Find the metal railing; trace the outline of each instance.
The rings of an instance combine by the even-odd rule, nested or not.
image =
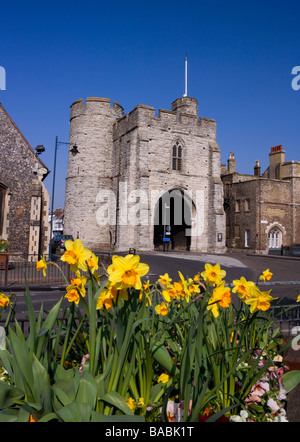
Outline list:
[[[279,305],[271,307],[271,317],[274,321],[274,325],[278,327],[285,336],[292,337],[298,335],[300,332],[300,305],[292,304],[287,305]]]
[[[66,283],[64,279],[63,273],[66,277],[69,281],[72,273],[68,264],[60,260],[59,256],[55,258],[59,268],[54,265],[49,265],[47,268],[47,276],[44,278],[42,270],[37,271],[36,266],[36,261],[39,259],[37,255],[13,255],[6,263],[0,267],[0,290],[16,290],[25,288],[26,280],[29,288],[42,288],[47,287],[56,288],[65,287]],[[101,266],[100,261],[105,266],[109,265],[111,258],[109,253],[99,255],[99,265]]]
[[[282,307],[278,306],[274,307],[271,313],[271,317],[274,321],[274,325],[273,330],[278,327],[281,332],[285,338],[292,338],[300,334],[300,306],[292,304],[294,305],[286,305]],[[18,317],[18,322],[23,332],[28,333],[29,327],[29,319],[24,317]],[[0,326],[4,324],[4,320],[0,322]]]

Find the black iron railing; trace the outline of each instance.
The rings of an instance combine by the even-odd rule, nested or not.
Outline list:
[[[36,261],[39,259],[37,255],[11,255],[9,260],[0,269],[0,290],[15,290],[25,288],[26,280],[29,288],[35,288],[52,287],[50,288],[63,287],[66,285],[63,275],[64,274],[69,281],[71,275],[69,265],[65,262],[61,261],[59,257],[55,257],[57,265],[49,265],[47,268],[47,276],[44,278],[42,270],[37,271],[36,266]],[[99,265],[106,267],[110,264],[111,257],[109,253],[99,255]],[[103,272],[102,267],[99,272]]]

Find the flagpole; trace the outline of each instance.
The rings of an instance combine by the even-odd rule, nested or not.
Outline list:
[[[185,65],[185,90],[184,97],[187,97],[187,56],[186,54]]]

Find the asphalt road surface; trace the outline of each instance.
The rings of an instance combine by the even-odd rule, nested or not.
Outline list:
[[[225,280],[229,283],[234,279],[238,279],[243,276],[250,280],[256,281],[262,271],[269,268],[273,275],[272,279],[269,284],[264,284],[262,290],[268,290],[272,289],[272,296],[280,298],[284,304],[294,304],[300,292],[300,258],[294,258],[275,256],[249,255],[236,253],[220,255],[181,253],[165,252],[167,253],[140,253],[140,261],[146,263],[150,266],[149,274],[145,277],[154,283],[161,274],[167,273],[174,281],[179,280],[178,271],[181,271],[185,277],[192,277],[203,270],[206,262],[213,264],[219,263],[223,269],[227,272]],[[61,298],[65,296],[65,291],[56,289],[49,290],[31,290],[31,294],[35,311],[39,312],[41,303],[47,311]],[[16,292],[17,300],[17,312],[19,317],[26,316],[27,310],[22,291]],[[68,305],[68,301],[64,298],[63,305]]]

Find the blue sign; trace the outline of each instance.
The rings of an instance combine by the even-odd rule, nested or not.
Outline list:
[[[169,242],[170,240],[170,238],[163,238],[163,242]]]

